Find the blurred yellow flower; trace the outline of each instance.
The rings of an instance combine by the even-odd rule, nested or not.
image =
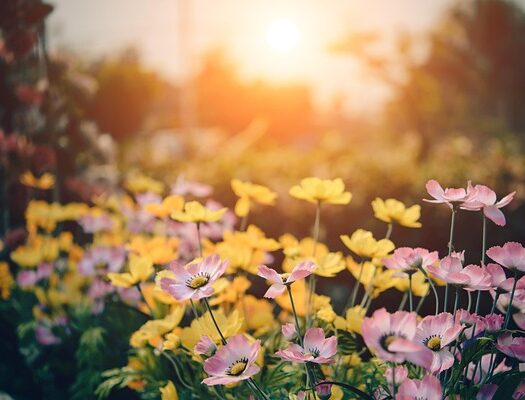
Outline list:
[[[273,314],[273,305],[264,299],[259,299],[251,295],[245,295],[236,302],[236,309],[244,316],[244,323],[242,327],[243,330],[249,330],[254,331],[253,335],[257,337],[267,332],[275,326],[275,322]]]
[[[153,263],[148,257],[142,257],[132,253],[129,257],[129,272],[119,273],[108,273],[108,277],[110,280],[112,285],[125,288],[128,288],[134,285],[147,280],[151,275],[154,272]]]
[[[128,245],[129,250],[138,254],[139,255],[150,258],[153,263],[157,265],[161,265],[166,264],[176,259],[178,255],[177,251],[179,244],[179,239],[174,237],[156,236],[152,237],[140,236],[135,236]]]
[[[40,247],[26,246],[20,246],[10,254],[11,260],[20,266],[24,268],[32,268],[37,266],[43,259],[43,255]]]
[[[162,219],[166,218],[175,212],[179,212],[183,210],[184,201],[183,197],[174,195],[165,198],[160,204],[154,203],[146,204],[144,208],[146,211],[157,217]]]
[[[412,292],[415,296],[422,297],[427,296],[429,289],[429,285],[423,273],[419,271],[412,274]],[[404,278],[397,278],[394,285],[396,289],[402,292],[407,292],[409,289],[409,281],[408,276]]]
[[[10,271],[8,263],[4,262],[0,262],[0,298],[3,300],[8,300],[10,296],[11,292],[11,288],[14,282],[13,276]]]
[[[161,182],[141,174],[135,174],[127,178],[124,184],[125,188],[131,192],[136,194],[139,193],[150,192],[160,194],[164,191],[165,184]]]
[[[219,220],[227,210],[227,208],[224,208],[214,211],[207,208],[200,203],[196,201],[191,201],[184,204],[184,207],[183,211],[176,211],[171,214],[171,218],[181,222],[194,222],[198,223],[203,222],[214,222]]]
[[[340,237],[343,243],[355,254],[362,257],[366,257],[372,259],[380,259],[388,255],[395,247],[394,243],[388,239],[376,240],[373,236],[372,232],[361,229],[357,229],[350,237],[347,235],[341,235]]]
[[[400,201],[391,198],[384,200],[377,198],[371,202],[373,208],[375,217],[380,220],[389,223],[395,222],[403,226],[411,228],[419,228],[423,225],[419,222],[421,208],[420,205],[414,205],[408,208]]]
[[[143,347],[148,343],[154,346],[158,344],[163,335],[173,330],[181,321],[184,315],[185,307],[182,305],[173,308],[169,314],[163,319],[152,320],[148,321],[130,336],[130,345],[135,348],[139,348]]]
[[[177,400],[179,399],[176,388],[172,381],[169,381],[168,384],[161,388],[160,389],[161,396],[161,400]]]
[[[43,190],[47,190],[53,187],[55,183],[55,176],[49,173],[45,173],[38,178],[35,177],[31,171],[27,171],[22,174],[20,180],[23,185]]]
[[[238,299],[242,297],[251,285],[251,283],[245,276],[239,275],[234,278],[231,282],[224,278],[220,278],[213,286],[214,287],[215,295],[210,301],[210,305],[218,305],[224,303],[236,303]],[[224,282],[224,285],[221,284]]]
[[[192,349],[202,335],[208,335],[211,339],[217,343],[220,343],[221,339],[208,311],[197,319],[192,320],[190,326],[182,329],[180,336],[182,344],[186,347]],[[241,329],[244,322],[239,312],[235,310],[226,316],[223,310],[219,308],[213,311],[213,315],[225,338],[227,338],[240,332]]]
[[[173,333],[168,333],[165,337],[165,339],[162,345],[163,349],[170,350],[171,350],[175,349],[179,347],[181,342],[180,337],[176,334],[172,332]]]
[[[361,334],[361,328],[363,320],[366,314],[366,309],[358,305],[350,308],[346,311],[346,329],[351,332]]]
[[[251,201],[265,205],[274,205],[277,194],[266,187],[262,185],[255,184],[248,182],[243,182],[237,179],[233,179],[231,182],[231,186],[233,191],[239,198],[236,203],[234,211],[237,216],[244,217],[249,214],[251,206]]]
[[[345,183],[339,178],[333,180],[327,179],[323,180],[315,177],[310,177],[301,180],[300,184],[294,186],[289,190],[289,194],[293,197],[317,204],[320,203],[335,204],[346,205],[351,201],[352,195],[350,192],[345,192]]]

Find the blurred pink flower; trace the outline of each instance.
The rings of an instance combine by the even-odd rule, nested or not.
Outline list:
[[[293,339],[297,334],[295,325],[292,323],[287,323],[283,325],[282,324],[281,330],[284,337],[289,341]]]
[[[126,256],[126,253],[123,247],[118,247],[98,246],[92,248],[84,253],[83,258],[78,263],[78,270],[80,274],[88,276],[99,275],[104,275],[108,272],[119,272],[124,264]]]
[[[210,297],[214,292],[212,284],[224,274],[228,265],[228,261],[222,261],[218,255],[214,254],[205,258],[201,261],[188,264],[184,267],[173,261],[169,267],[175,275],[175,279],[163,278],[160,281],[161,288],[172,296],[178,300],[186,300],[190,299],[197,300],[204,298]]]
[[[334,362],[333,357],[337,352],[337,337],[333,336],[326,339],[323,329],[319,328],[311,328],[306,331],[303,342],[303,346],[295,344],[291,344],[285,349],[279,351],[275,354],[287,361],[303,363],[305,362],[309,362],[321,364]]]
[[[494,246],[487,250],[487,255],[493,260],[499,264],[511,270],[515,270],[525,272],[525,249],[520,243],[514,242],[508,242],[501,246]]]
[[[400,386],[395,399],[398,400],[441,400],[443,396],[442,393],[442,388],[439,380],[434,375],[427,375],[421,380],[406,379]]]
[[[433,199],[423,199],[423,201],[434,203],[443,203],[447,204],[451,207],[454,205],[460,205],[466,202],[471,201],[476,195],[475,189],[469,193],[463,188],[448,188],[444,189],[436,180],[429,180],[426,184],[427,191]]]
[[[194,348],[194,352],[197,354],[203,355],[207,357],[209,357],[216,353],[217,347],[215,343],[209,336],[205,335],[203,335],[195,345]]]
[[[229,338],[227,344],[218,349],[214,356],[207,359],[204,363],[204,371],[210,376],[201,382],[208,385],[224,385],[248,379],[259,372],[261,370],[255,363],[260,350],[260,341],[258,340],[251,344],[245,336],[241,334]]]
[[[384,307],[375,311],[371,318],[364,318],[362,325],[362,336],[368,348],[378,357],[383,360],[400,363],[407,360],[425,368],[430,367],[433,359],[432,351],[416,340],[417,324],[416,317],[416,313],[412,312],[398,311],[393,314],[388,313]]]
[[[386,268],[398,271],[394,276],[403,277],[407,276],[407,273],[415,272],[420,268],[426,269],[429,265],[433,265],[439,258],[438,251],[429,252],[427,249],[419,248],[402,247],[397,249],[396,249],[391,257],[383,259],[383,263]]]
[[[461,208],[466,210],[477,211],[482,210],[485,216],[499,226],[504,226],[506,222],[504,214],[499,209],[509,204],[513,199],[516,192],[510,193],[499,201],[497,201],[496,193],[491,189],[484,185],[477,185],[473,187],[469,180],[467,190],[467,194],[475,193],[474,198],[462,204]]]
[[[490,290],[492,281],[491,276],[485,269],[476,265],[469,265],[463,269],[461,258],[454,256],[447,256],[442,259],[439,267],[432,265],[428,266],[427,270],[431,275],[444,281],[450,284],[460,286],[469,291],[476,290]]]
[[[476,384],[479,383],[481,378],[486,376],[487,372],[488,372],[492,362],[495,362],[495,358],[490,354],[484,354],[481,358],[479,363],[469,363],[465,376]],[[502,372],[510,370],[511,368],[505,365],[504,359],[499,365],[494,368],[493,374],[497,374],[498,372]]]
[[[185,180],[183,177],[179,177],[176,182],[171,188],[171,194],[174,195],[186,196],[191,195],[197,197],[206,197],[212,194],[213,188],[209,185]]]
[[[455,324],[461,324],[464,329],[463,331],[465,336],[469,338],[473,336],[476,336],[480,333],[485,329],[485,323],[484,318],[476,314],[472,314],[467,311],[463,309],[460,309],[455,312],[454,319]],[[473,331],[475,325],[475,331]]]
[[[525,337],[513,337],[511,333],[507,332],[499,336],[497,342],[496,348],[503,353],[508,356],[516,359],[522,362],[525,362]]]
[[[300,263],[294,267],[291,273],[287,274],[280,274],[264,265],[259,266],[257,275],[268,280],[273,283],[271,285],[264,295],[267,298],[274,298],[281,294],[286,290],[286,286],[289,285],[297,280],[302,279],[312,274],[316,266],[313,262],[306,261]]]

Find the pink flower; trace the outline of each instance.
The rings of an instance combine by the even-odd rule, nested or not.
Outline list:
[[[497,290],[501,293],[502,290],[507,292],[511,291],[514,282],[514,278],[507,278],[505,273],[503,269],[500,265],[493,263],[489,263],[486,267],[486,271],[490,274],[491,278],[491,285],[493,289]],[[522,283],[522,288],[525,288],[525,279]],[[519,280],[517,284],[517,289],[519,289]]]
[[[210,297],[214,292],[212,284],[223,275],[228,265],[228,261],[222,261],[218,255],[214,254],[205,258],[201,261],[188,264],[184,267],[174,262],[169,266],[175,275],[175,280],[168,278],[161,278],[160,283],[161,288],[179,301],[191,299],[195,300]]]
[[[475,336],[482,332],[485,328],[485,323],[484,318],[476,314],[472,314],[467,311],[462,309],[456,311],[454,318],[455,324],[461,324],[464,329],[464,333],[467,338],[473,337],[473,329],[475,325],[475,329],[474,336]]]
[[[243,334],[239,334],[229,338],[227,344],[218,349],[216,353],[204,362],[204,371],[210,376],[201,382],[208,385],[224,385],[248,379],[259,372],[260,368],[255,363],[260,350],[260,341],[258,340],[251,344]]]
[[[295,325],[292,323],[287,323],[283,325],[281,329],[283,335],[287,340],[291,341],[297,334]]]
[[[504,320],[503,316],[502,315],[493,313],[494,314],[489,314],[482,318],[484,319],[485,330],[490,331],[496,331],[500,330],[503,324]]]
[[[416,380],[406,379],[400,386],[398,392],[395,398],[397,400],[442,400],[442,388],[438,379],[432,375],[427,375],[421,380]]]
[[[456,204],[461,204],[469,201],[475,198],[476,194],[475,189],[469,193],[463,188],[448,188],[444,189],[436,180],[429,180],[426,184],[427,192],[435,199],[431,200],[427,199],[423,199],[423,201],[434,203],[446,203],[451,207]]]
[[[504,333],[498,337],[496,348],[500,351],[506,355],[510,357],[515,358],[522,362],[525,362],[525,337],[518,337],[514,338],[511,333]]]
[[[318,397],[322,400],[328,400],[331,396],[332,392],[331,394],[332,384],[330,383],[324,383],[320,382],[315,388],[315,390]]]
[[[407,276],[407,273],[415,272],[420,268],[426,269],[429,265],[433,265],[439,258],[437,251],[431,252],[422,248],[416,248],[402,247],[395,250],[391,258],[382,259],[386,268],[398,271],[395,276],[399,277],[403,277]]]
[[[417,328],[416,313],[412,312],[398,311],[393,314],[388,313],[384,308],[375,311],[371,318],[364,318],[362,325],[362,335],[366,345],[376,355],[383,360],[400,363],[406,360],[426,368],[430,366],[433,358],[432,351],[420,343],[416,341],[416,334]]]
[[[487,255],[493,260],[499,264],[511,270],[515,270],[525,272],[525,249],[520,243],[514,242],[508,242],[501,246],[496,246],[492,247],[487,251]]]
[[[486,354],[481,357],[480,363],[469,363],[465,376],[476,384],[480,382],[480,378],[485,377],[491,365],[495,360],[491,354]],[[493,374],[510,370],[511,368],[505,365],[503,360],[498,366],[494,368]]]
[[[326,339],[323,329],[319,328],[311,328],[306,331],[302,347],[296,344],[291,344],[285,349],[279,351],[275,354],[283,359],[288,361],[304,363],[305,362],[311,362],[321,364],[326,363],[330,363],[334,361],[332,357],[337,353],[337,337],[333,336]]]
[[[209,336],[205,335],[203,335],[195,345],[194,348],[194,353],[208,357],[209,357],[216,353],[217,347],[215,343]]]
[[[432,275],[450,284],[460,286],[467,290],[490,290],[492,281],[490,274],[483,268],[476,265],[469,265],[463,269],[461,258],[454,256],[447,256],[441,260],[439,267],[433,265],[427,266],[427,271]]]
[[[394,368],[390,367],[385,370],[385,378],[387,383],[387,387],[381,386],[374,392],[374,398],[379,400],[380,399],[384,399],[390,397],[390,393],[393,393],[394,389],[394,377],[396,386],[398,386],[408,378],[408,371],[405,366],[399,365]]]
[[[296,265],[290,274],[280,274],[264,265],[259,266],[258,272],[258,276],[262,277],[272,282],[272,284],[263,296],[267,298],[274,298],[281,294],[286,290],[286,286],[289,285],[297,280],[302,279],[312,274],[312,273],[315,268],[315,264],[308,261],[299,263],[297,266]]]
[[[97,246],[99,247],[94,247],[84,253],[83,258],[78,263],[78,270],[80,274],[88,276],[99,275],[106,275],[107,272],[119,272],[124,264],[126,256],[125,248],[119,247],[115,247]]]
[[[462,329],[461,324],[454,322],[454,318],[452,314],[448,313],[442,313],[435,316],[426,316],[418,325],[416,339],[422,343],[432,351],[433,357],[429,371],[434,373],[443,371],[451,367],[454,362],[454,357],[450,351],[446,348],[449,344],[456,340]]]
[[[466,210],[477,211],[482,210],[485,216],[499,226],[504,226],[506,222],[504,214],[499,209],[509,204],[513,199],[516,192],[513,192],[502,198],[498,203],[496,193],[491,189],[484,185],[477,185],[473,187],[469,180],[466,194],[475,193],[474,198],[462,204],[461,208]]]

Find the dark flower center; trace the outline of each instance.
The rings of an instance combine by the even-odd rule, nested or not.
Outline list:
[[[238,360],[231,364],[229,368],[227,369],[226,374],[232,376],[238,376],[242,374],[245,370],[248,364],[248,359],[244,357],[243,359]]]
[[[192,289],[197,289],[205,285],[209,282],[210,278],[209,274],[200,272],[202,273],[200,273],[195,275],[186,281],[186,286]]]

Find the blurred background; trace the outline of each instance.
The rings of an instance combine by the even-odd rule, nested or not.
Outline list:
[[[287,196],[288,188],[305,176],[342,177],[355,198],[349,207],[323,211],[322,236],[332,249],[343,249],[338,236],[364,226],[382,237],[384,227],[373,220],[370,203],[376,196],[397,198],[411,205],[425,197],[424,182],[433,177],[447,186],[464,185],[468,179],[491,186],[501,195],[517,189],[517,198],[506,211],[510,221],[506,229],[489,228],[489,244],[525,239],[524,177],[525,171],[525,1],[481,0],[387,1],[287,1],[119,0],[46,0],[5,0],[0,6],[0,101],[2,164],[1,177],[2,235],[22,224],[26,201],[35,195],[56,201],[91,201],[94,195],[115,189],[129,174],[142,173],[170,184],[182,179],[212,184],[215,199],[232,206],[235,200],[229,184],[233,177],[267,185],[281,194],[275,210],[252,218],[272,237],[289,231],[300,237],[309,234],[314,211]],[[393,232],[396,245],[418,245],[444,250],[448,236],[448,209],[423,204],[423,229]],[[472,260],[478,260],[480,217],[461,214],[457,248],[472,247]],[[57,184],[50,195],[38,194],[20,183],[20,174],[30,169],[36,178],[49,171],[57,176]]]

